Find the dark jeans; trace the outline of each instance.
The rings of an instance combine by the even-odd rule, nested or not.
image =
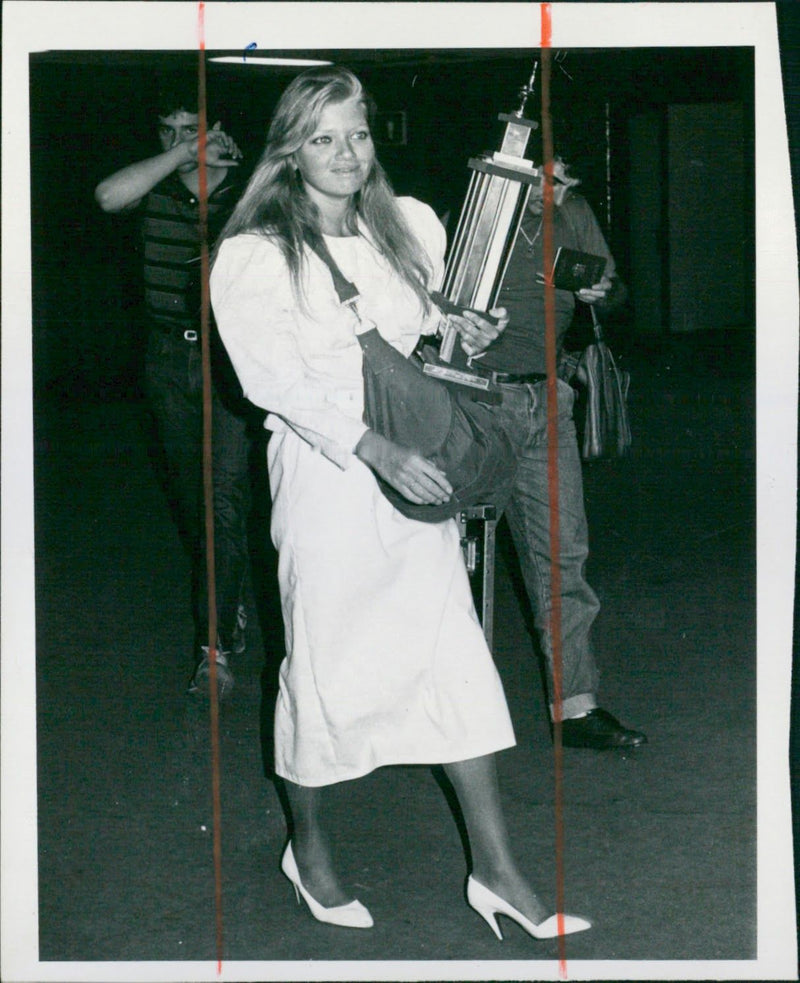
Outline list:
[[[552,632],[550,623],[552,608],[549,489],[548,484],[547,382],[530,385],[503,385],[503,403],[496,410],[515,446],[518,457],[518,470],[511,498],[505,511],[520,563],[542,648],[547,660],[548,682],[552,710],[554,697]],[[590,640],[590,629],[599,609],[599,601],[585,579],[584,568],[588,553],[588,533],[583,493],[582,468],[573,416],[575,392],[567,383],[558,380],[558,478],[560,559],[558,568],[561,580],[562,715],[566,718],[595,708],[599,676]]]
[[[196,629],[196,645],[208,644],[208,600],[202,464],[203,460],[203,412],[201,342],[187,340],[179,333],[165,334],[153,328],[149,334],[145,368],[145,391],[154,420],[162,454],[168,498],[192,564],[192,606]],[[214,542],[217,620],[220,648],[229,651],[248,562],[247,527],[251,496],[249,462],[252,437],[252,414],[234,384],[220,371],[215,371],[212,389],[212,461],[214,500]]]

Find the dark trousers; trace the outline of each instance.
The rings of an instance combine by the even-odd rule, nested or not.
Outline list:
[[[197,645],[208,644],[208,588],[202,467],[203,457],[203,409],[201,343],[185,339],[181,332],[165,333],[153,328],[149,333],[145,369],[145,390],[156,428],[168,497],[192,566],[192,602]],[[247,527],[251,496],[249,462],[253,430],[252,412],[225,370],[218,369],[219,353],[215,353],[212,393],[212,461],[214,504],[214,541],[217,619],[220,648],[229,651],[248,562]]]

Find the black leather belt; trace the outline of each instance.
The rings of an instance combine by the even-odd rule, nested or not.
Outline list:
[[[185,328],[179,325],[163,323],[154,320],[150,322],[152,328],[162,334],[176,337],[180,337],[189,342],[195,343],[199,341],[199,331],[191,328]]]
[[[548,375],[539,373],[517,374],[493,371],[487,374],[492,383],[500,385],[505,384],[536,384],[545,381]]]

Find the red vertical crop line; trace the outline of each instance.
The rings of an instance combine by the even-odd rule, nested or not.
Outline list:
[[[219,707],[217,687],[217,626],[214,531],[212,448],[212,413],[210,347],[210,313],[208,221],[208,188],[206,154],[207,122],[204,21],[205,5],[202,1],[198,5],[198,29],[199,41],[198,64],[198,203],[201,273],[201,303],[200,307],[203,405],[203,479],[207,576],[210,730],[212,778],[214,888],[215,908],[215,932],[217,963],[217,972],[221,975],[223,948],[223,925],[222,912],[220,758],[219,741]]]
[[[549,530],[551,560],[550,569],[550,603],[549,626],[552,650],[553,676],[554,795],[555,801],[556,910],[559,914],[559,931],[563,933],[564,888],[563,748],[562,737],[563,704],[561,575],[560,562],[558,400],[557,352],[555,314],[555,289],[552,279],[554,259],[554,235],[553,132],[550,103],[552,23],[550,3],[541,3],[541,100],[543,191],[542,243],[545,280],[544,294],[547,419]],[[559,976],[566,978],[566,943],[564,934],[558,936],[559,950]]]

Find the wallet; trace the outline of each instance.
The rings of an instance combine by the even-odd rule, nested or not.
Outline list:
[[[556,254],[553,267],[553,283],[556,288],[573,292],[592,286],[600,281],[605,271],[607,261],[605,257],[577,250],[559,247]],[[543,283],[545,277],[540,277]]]

